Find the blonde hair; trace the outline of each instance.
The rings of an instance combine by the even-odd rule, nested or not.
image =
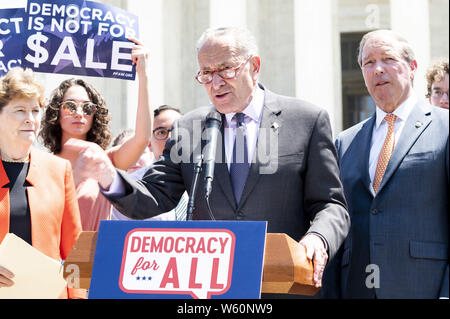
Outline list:
[[[34,78],[34,72],[30,69],[23,69],[20,67],[13,67],[6,75],[0,79],[0,112],[11,100],[24,98],[27,99],[37,99],[40,107],[43,108],[45,105],[45,90],[41,83]]]

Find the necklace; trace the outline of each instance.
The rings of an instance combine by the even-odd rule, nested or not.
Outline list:
[[[12,163],[28,163],[29,161],[29,160],[27,157],[26,159],[12,160],[12,159],[10,160],[2,159],[3,162]]]
[[[14,163],[25,163],[29,162],[29,158],[28,154],[25,158],[17,159],[13,159],[8,156],[4,155],[4,156],[0,154],[1,159],[3,162]]]

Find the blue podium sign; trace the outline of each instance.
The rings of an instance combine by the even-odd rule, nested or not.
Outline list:
[[[129,299],[150,298],[185,299],[189,298],[202,299],[218,298],[235,299],[255,299],[260,297],[267,222],[260,221],[125,221],[102,221],[100,225],[89,294],[89,298],[118,298]]]

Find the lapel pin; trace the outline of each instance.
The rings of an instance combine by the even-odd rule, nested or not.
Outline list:
[[[418,121],[415,123],[415,127],[418,128],[419,128],[424,124]]]

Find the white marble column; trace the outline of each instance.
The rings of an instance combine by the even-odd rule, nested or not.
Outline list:
[[[329,114],[334,134],[342,130],[342,102],[340,48],[339,31],[336,18],[338,14],[337,1],[331,0],[312,1],[308,0],[294,0],[295,40],[295,60],[296,96],[311,102],[327,110]]]
[[[164,62],[164,49],[162,32],[163,32],[163,18],[162,4],[163,0],[147,0],[146,2],[129,0],[127,4],[127,10],[132,13],[138,16],[139,20],[139,27],[140,39],[150,51],[150,90],[152,105],[155,108],[164,102],[164,85],[165,81]],[[135,127],[136,111],[138,100],[138,79],[136,74],[136,81],[127,81],[127,120],[126,126],[131,128]]]
[[[416,0],[412,1],[408,0],[390,0],[391,16],[391,29],[403,35],[413,47],[418,64],[418,69],[415,76],[414,85],[416,92],[420,98],[424,98],[426,91],[426,81],[425,76],[430,60],[430,44],[429,11],[429,5],[428,0]]]
[[[210,27],[214,28],[226,26],[246,26],[247,22],[247,0],[210,0]]]

